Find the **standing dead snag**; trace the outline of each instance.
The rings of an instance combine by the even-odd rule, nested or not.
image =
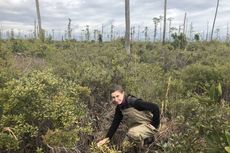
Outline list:
[[[159,21],[160,23],[160,18],[155,17],[152,19],[154,23],[154,43],[156,40],[157,28]]]
[[[71,40],[72,34],[71,21],[70,17],[68,20],[69,20],[68,27],[68,39]]]
[[[127,54],[130,54],[130,9],[129,0],[125,0],[125,18],[126,24],[125,39],[125,47]]]
[[[215,29],[215,23],[217,15],[219,4],[219,0],[217,0],[216,10],[213,23],[211,35],[211,42],[213,38],[214,27]]]
[[[165,40],[166,30],[166,18],[167,12],[166,14],[167,8],[167,0],[164,0],[164,21],[163,34],[163,42],[162,40],[163,46],[165,44]]]
[[[185,32],[186,30],[186,19],[187,15],[186,11],[184,17],[183,30],[183,34],[187,35],[186,34]]]
[[[38,35],[40,40],[43,41],[44,41],[44,30],[42,29],[41,22],[40,9],[39,5],[39,1],[37,0],[35,0],[36,4],[36,9],[38,21],[38,30],[39,34]]]

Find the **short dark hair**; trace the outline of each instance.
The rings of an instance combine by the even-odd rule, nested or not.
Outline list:
[[[112,85],[110,89],[110,93],[112,93],[116,91],[120,91],[121,93],[125,91],[124,90],[121,85],[115,84],[113,85]]]

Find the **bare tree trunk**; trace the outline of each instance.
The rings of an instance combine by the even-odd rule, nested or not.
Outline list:
[[[3,27],[1,23],[0,30],[0,40],[4,38],[4,36]]]
[[[36,4],[36,9],[37,13],[38,23],[39,37],[43,42],[44,40],[44,33],[42,29],[41,22],[40,9],[39,4],[39,0],[35,0]]]
[[[34,22],[34,36],[35,40],[37,37],[37,33],[36,28],[37,24],[36,23],[36,19]]]
[[[168,17],[169,24],[169,28],[167,29],[169,29],[168,33],[169,41],[171,40],[171,30],[172,32],[171,26],[172,20],[173,18],[171,16],[169,19]]]
[[[52,29],[52,40],[55,40],[54,36],[55,38],[54,34],[54,31],[56,30]]]
[[[167,11],[166,13],[167,9],[167,0],[163,1],[165,2],[164,5],[164,21],[163,34],[163,42],[162,42],[164,46],[165,42],[166,28],[166,19]]]
[[[138,42],[140,39],[140,25],[138,25]]]
[[[134,26],[132,27],[131,28],[131,42],[135,41],[134,40],[135,32],[135,26]]]
[[[144,32],[145,38],[145,42],[149,41],[148,40],[148,27],[145,27]]]
[[[155,17],[153,18],[154,26],[154,43],[156,40],[157,28],[159,21],[160,23],[160,18]]]
[[[0,29],[0,41],[2,38],[2,29]],[[0,49],[1,51],[1,47]]]
[[[193,30],[193,23],[191,21],[190,26],[190,39],[193,40],[193,36],[192,36],[194,31]]]
[[[160,28],[159,31],[160,39],[160,43],[162,40],[162,21],[164,18],[164,17],[160,15],[159,18],[160,27],[158,28]]]
[[[215,23],[217,15],[219,4],[219,0],[217,0],[216,10],[214,19],[212,28],[211,37],[211,42],[213,38],[214,27],[215,29]]]
[[[186,22],[186,18],[187,14],[186,11],[184,17],[183,30],[183,34],[185,34]]]
[[[206,37],[206,41],[208,41],[208,37],[209,29],[209,22],[207,22],[207,30]]]
[[[227,23],[227,27],[226,38],[226,42],[230,41],[229,40],[229,23]]]
[[[85,36],[87,41],[90,41],[90,36],[89,25],[86,25],[86,28],[85,33],[86,31]]]
[[[69,31],[67,31],[68,33],[68,40],[70,40],[72,36],[72,32],[71,23],[71,19],[69,17],[68,21],[69,20],[67,29],[68,28],[67,30]]]
[[[125,40],[125,47],[127,54],[130,54],[130,9],[129,0],[125,0],[125,17],[126,25]]]
[[[114,26],[115,25],[111,24],[111,28],[110,41],[113,41],[114,37],[114,34],[113,36],[114,32]]]

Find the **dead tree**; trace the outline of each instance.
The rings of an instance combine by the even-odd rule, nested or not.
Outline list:
[[[37,30],[36,25],[37,27],[36,21],[35,19],[34,24],[34,36],[35,40],[37,37],[37,33],[36,28]]]
[[[157,29],[158,24],[160,21],[160,19],[156,17],[153,18],[154,26],[154,43],[156,39]]]
[[[40,40],[44,41],[44,30],[42,29],[41,20],[40,12],[39,1],[37,0],[35,0],[36,4],[36,9],[38,21],[38,30],[39,34],[38,35]]]
[[[114,37],[113,33],[114,35],[114,26],[115,25],[111,24],[111,29],[110,33],[111,31],[110,36],[110,41],[113,41]]]
[[[165,44],[165,40],[166,30],[166,22],[167,8],[167,0],[164,0],[164,21],[163,34],[163,42],[162,40],[163,46]]]
[[[69,17],[68,21],[69,19],[67,32],[68,34],[68,39],[70,40],[72,36],[72,32],[71,23],[71,19]]]
[[[187,15],[186,11],[184,17],[183,30],[183,34],[185,34],[186,24],[186,19]]]
[[[167,19],[169,22],[168,34],[169,40],[170,42],[171,36],[171,31],[172,31],[171,27],[173,18],[171,17]]]
[[[127,54],[130,54],[130,9],[129,0],[125,0],[125,19],[126,23],[125,21],[126,25],[125,38],[125,47]]]
[[[192,21],[190,24],[190,39],[192,40],[193,39],[192,36],[194,31],[192,30],[194,30]]]
[[[229,42],[229,24],[227,22],[227,26],[226,37],[226,42]]]
[[[159,18],[160,28],[159,33],[160,37],[160,41],[162,41],[162,21],[164,18],[164,17],[160,15]]]
[[[138,35],[137,38],[139,42],[140,39],[140,25],[138,25]]]
[[[213,22],[212,30],[211,35],[211,42],[213,38],[214,27],[215,29],[215,23],[217,15],[219,4],[219,0],[217,0],[216,10]]]
[[[145,38],[145,42],[148,41],[148,27],[145,27],[144,32]]]
[[[86,25],[86,28],[85,33],[86,31],[85,36],[87,41],[90,41],[90,34],[89,29],[89,25]]]
[[[208,35],[209,31],[209,22],[207,22],[207,30],[206,37],[206,41],[208,41],[208,37],[209,33]]]
[[[131,42],[134,41],[135,30],[135,26],[131,27]]]

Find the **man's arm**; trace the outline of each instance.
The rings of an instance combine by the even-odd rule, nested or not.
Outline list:
[[[110,140],[116,131],[123,117],[122,113],[118,106],[116,108],[114,117],[112,123],[106,136],[106,138],[107,136]]]

